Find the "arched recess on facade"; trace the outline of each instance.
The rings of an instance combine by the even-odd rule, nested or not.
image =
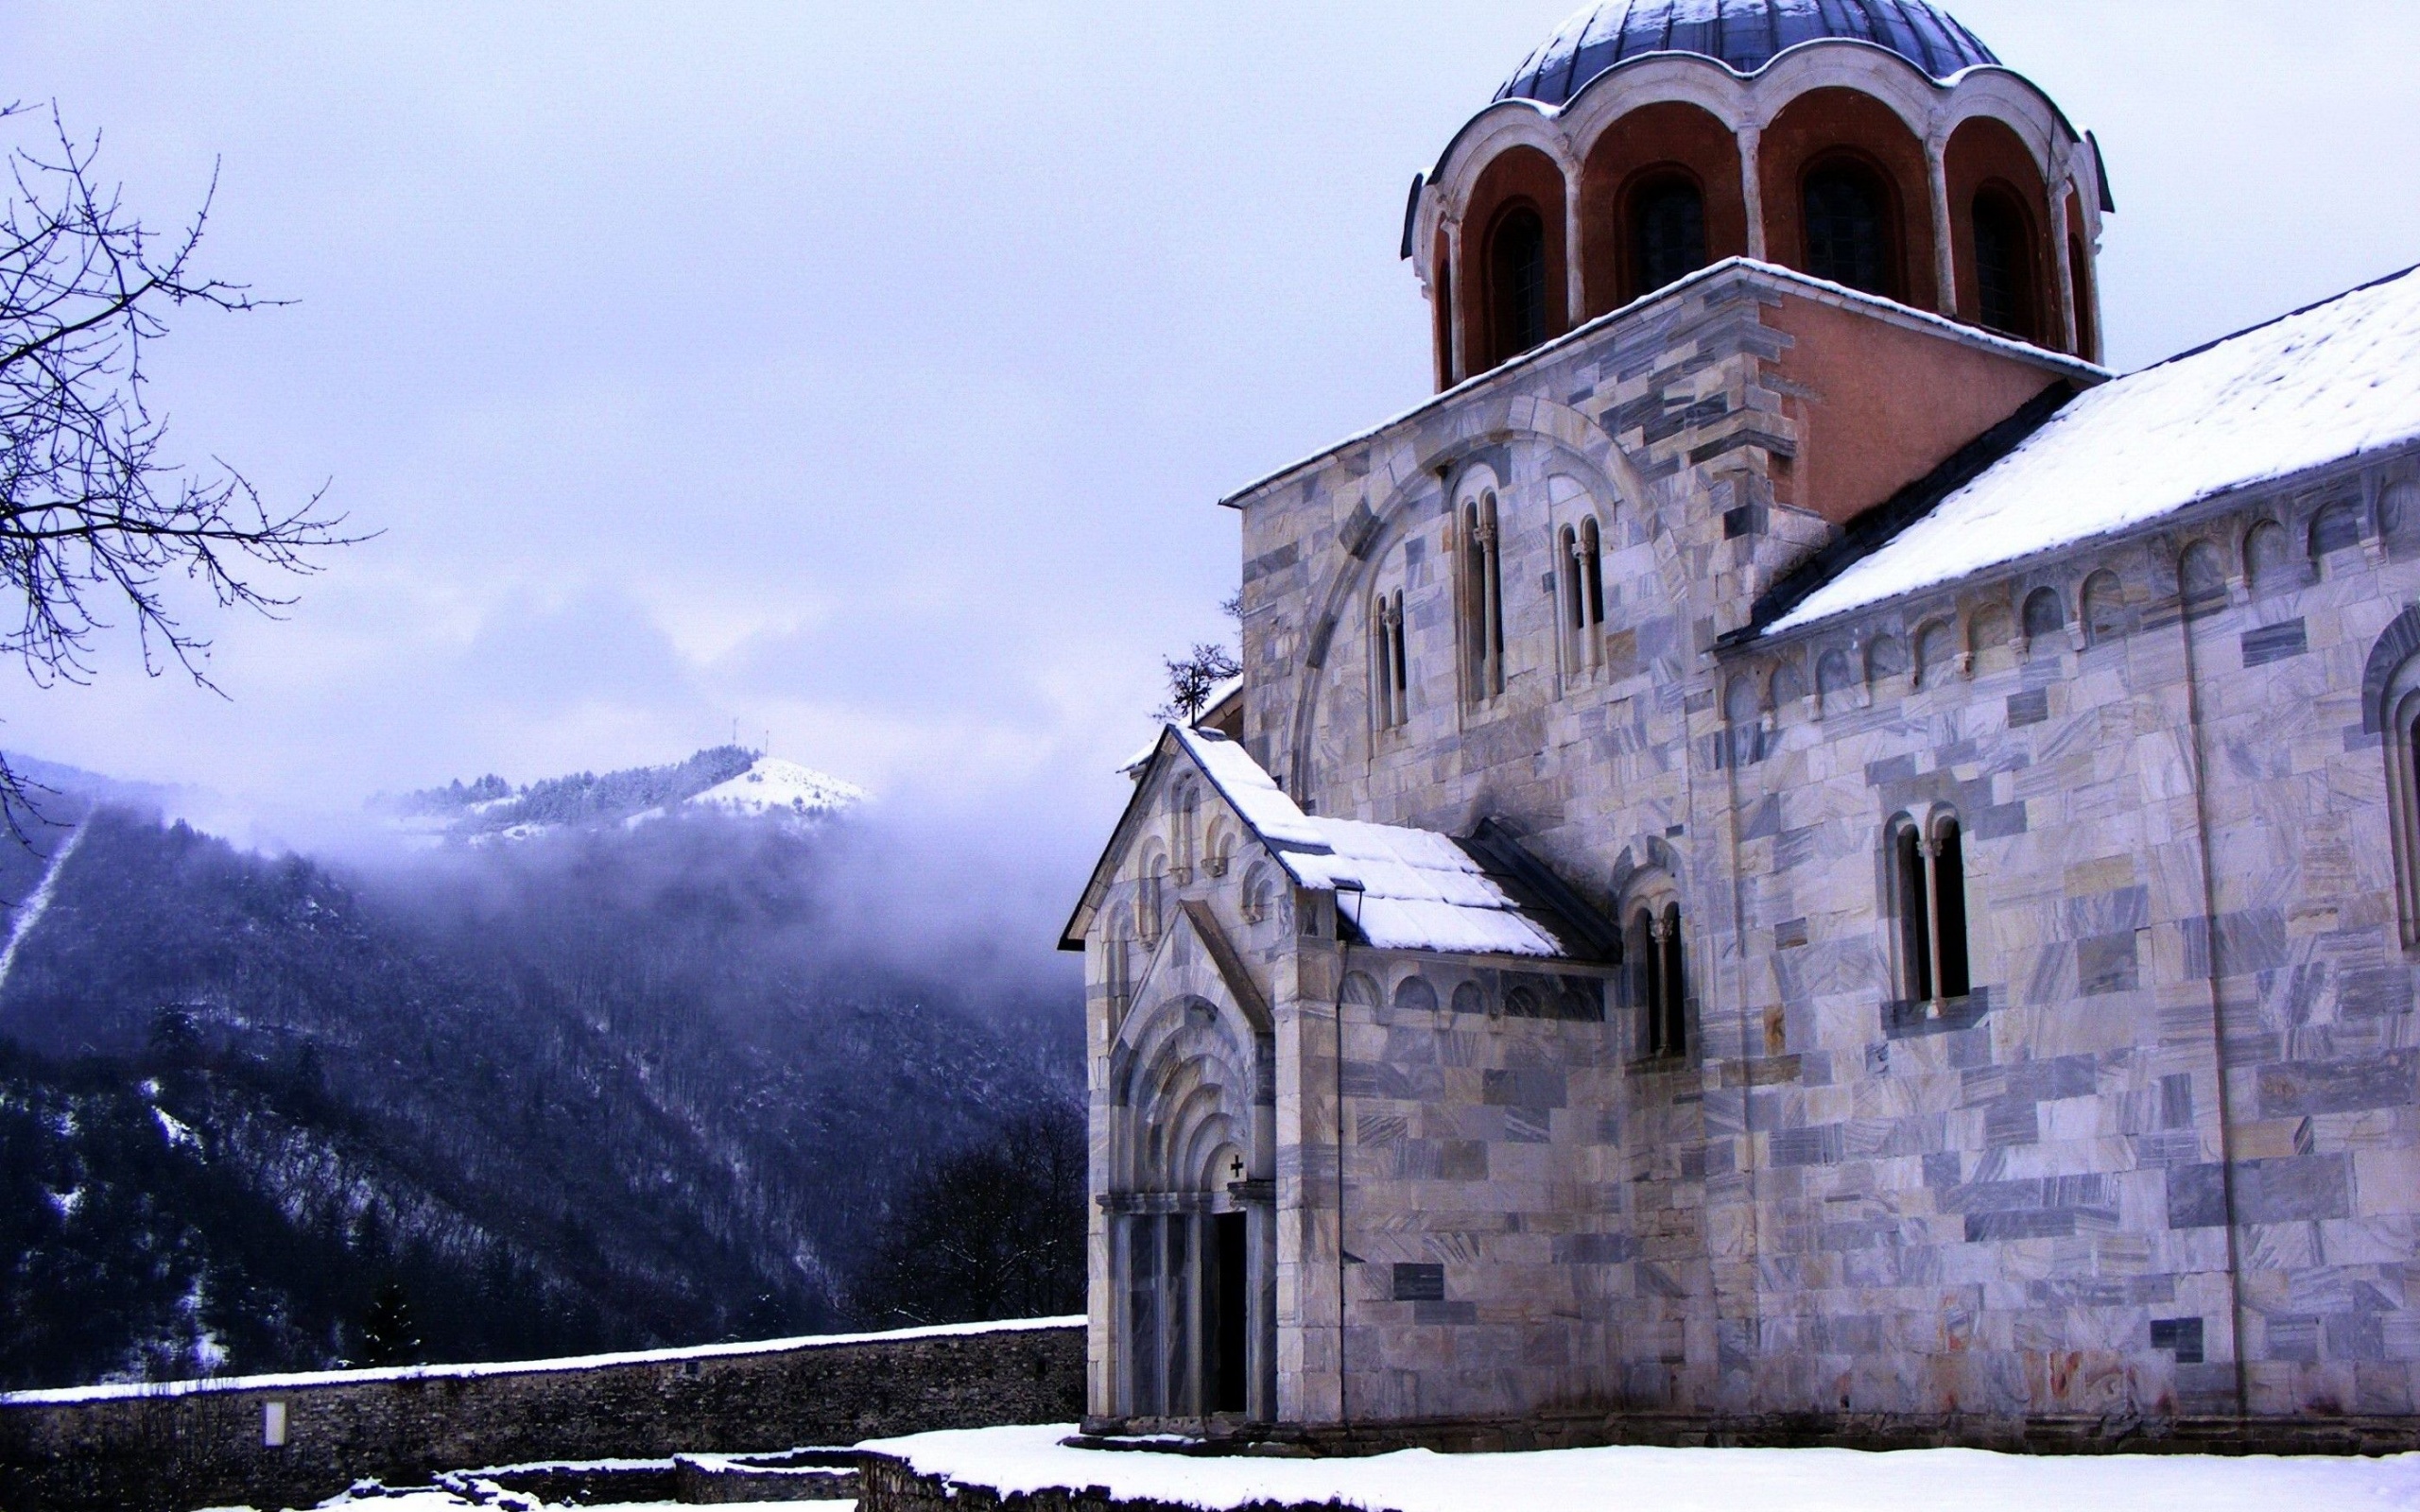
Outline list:
[[[1785,106],[1762,135],[1760,175],[1770,256],[1803,271],[1850,284],[1832,243],[1839,238],[1834,227],[1845,219],[1849,187],[1873,195],[1883,236],[1879,284],[1867,290],[1920,307],[1935,306],[1934,249],[1928,164],[1920,136],[1888,104],[1860,91],[1839,87],[1811,90]]]
[[[2052,206],[2035,154],[2009,124],[1992,115],[1972,115],[1960,124],[1948,138],[1945,162],[1958,319],[2047,347],[2066,346],[2054,273],[2060,258],[2048,236]]]
[[[1639,106],[1599,135],[1582,167],[1581,199],[1583,318],[1593,318],[1642,297],[1669,281],[1674,268],[1659,266],[1653,244],[1680,218],[1668,213],[1684,195],[1695,197],[1698,266],[1748,252],[1747,213],[1738,147],[1732,129],[1704,107],[1683,101],[1662,101]]]
[[[1111,1130],[1111,1189],[1124,1193],[1192,1194],[1222,1188],[1233,1173],[1211,1168],[1210,1157],[1226,1148],[1240,1152],[1249,1167],[1255,1145],[1253,1110],[1256,1058],[1253,1038],[1235,1011],[1193,993],[1168,995],[1129,1013],[1111,1054],[1110,1102],[1118,1112]]]
[[[1435,523],[1438,493],[1464,464],[1488,449],[1527,443],[1542,445],[1556,455],[1558,468],[1600,491],[1600,519],[1609,532],[1624,515],[1648,513],[1651,497],[1645,474],[1616,439],[1582,411],[1543,398],[1504,395],[1462,412],[1461,434],[1424,455],[1406,443],[1391,455],[1372,458],[1374,475],[1403,479],[1373,510],[1376,522],[1362,551],[1312,594],[1311,649],[1289,713],[1281,785],[1298,797],[1306,790],[1320,712],[1324,707],[1333,662],[1357,639],[1350,633],[1354,610],[1374,589],[1375,574],[1411,529]],[[1653,541],[1658,575],[1677,602],[1686,590],[1686,576],[1668,533],[1656,533]],[[1527,423],[1515,425],[1512,416],[1516,404]],[[1519,484],[1508,479],[1517,500]]]

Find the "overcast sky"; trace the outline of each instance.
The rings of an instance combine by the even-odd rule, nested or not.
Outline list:
[[[1000,840],[1080,859],[1121,796],[1110,767],[1144,736],[1164,651],[1221,634],[1238,551],[1223,491],[1423,398],[1428,378],[1425,307],[1396,249],[1405,185],[1570,7],[1563,0],[1340,5],[157,5],[14,2],[0,12],[0,94],[57,102],[72,128],[107,131],[103,166],[152,221],[175,221],[222,172],[206,268],[296,303],[250,317],[188,317],[155,356],[176,451],[229,457],[281,500],[318,487],[378,540],[341,554],[284,623],[216,620],[218,697],[110,657],[95,687],[38,692],[0,678],[0,743],[128,778],[199,784],[273,811],[495,771],[514,780],[671,759],[732,735],[900,796],[985,805]],[[2118,202],[2101,263],[2112,357],[2132,367],[2420,259],[2420,4],[2339,0],[2322,23],[2281,0],[1962,0],[1957,14],[2104,142]]]

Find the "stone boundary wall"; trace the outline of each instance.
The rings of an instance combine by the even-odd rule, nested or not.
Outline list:
[[[241,1503],[266,1508],[308,1507],[365,1477],[409,1486],[443,1470],[549,1461],[664,1458],[684,1451],[773,1451],[957,1428],[1073,1420],[1083,1408],[1084,1342],[1080,1320],[1051,1319],[977,1329],[931,1330],[562,1361],[258,1378],[0,1397],[0,1507],[11,1512],[79,1512],[90,1507],[161,1512]],[[281,1406],[285,1444],[264,1442]]]

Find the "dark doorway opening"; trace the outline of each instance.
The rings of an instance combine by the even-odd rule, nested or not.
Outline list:
[[[1204,1288],[1205,1316],[1203,1330],[1211,1367],[1206,1404],[1211,1413],[1243,1415],[1248,1409],[1248,1353],[1247,1218],[1243,1212],[1215,1215],[1213,1239],[1208,1257],[1212,1273]]]

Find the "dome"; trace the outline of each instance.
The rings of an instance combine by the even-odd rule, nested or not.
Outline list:
[[[1606,0],[1566,21],[1497,91],[1495,100],[1528,99],[1551,107],[1561,107],[1599,76],[1631,58],[1660,52],[1689,53],[1710,58],[1743,75],[1755,73],[1786,49],[1817,40],[1844,39],[1873,43],[1894,53],[1936,79],[1945,79],[1972,66],[1997,63],[1996,56],[1961,24],[1927,0]]]

